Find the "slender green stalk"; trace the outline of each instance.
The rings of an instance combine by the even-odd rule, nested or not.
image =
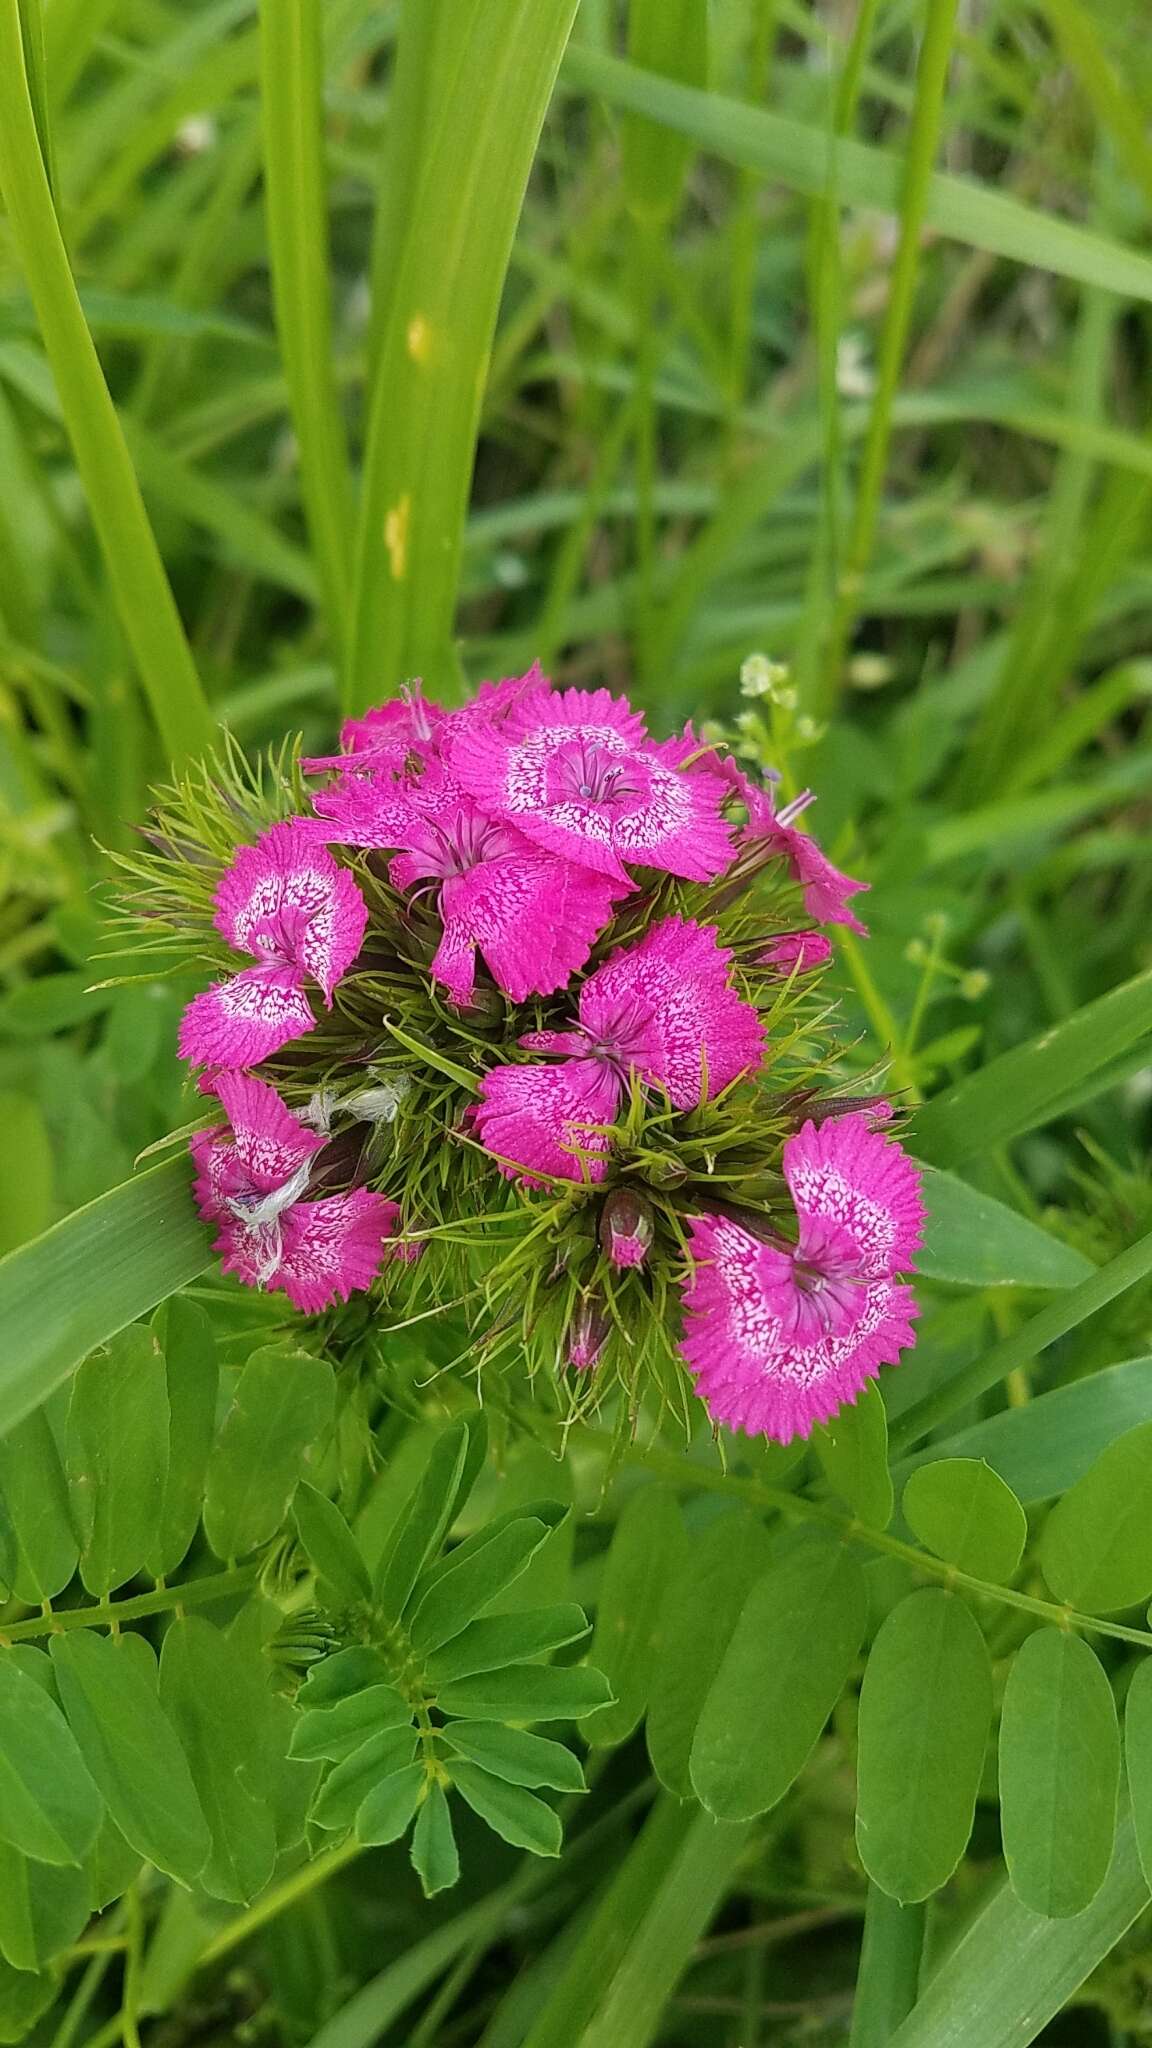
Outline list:
[[[877,383],[863,449],[854,510],[846,542],[840,581],[840,596],[823,673],[818,709],[828,709],[838,695],[844,658],[860,606],[864,577],[873,552],[893,423],[893,411],[912,318],[926,211],[947,83],[957,0],[929,0],[923,44],[917,71],[916,95],[901,196],[899,236],[877,366]]]
[[[210,1941],[197,1959],[198,1966],[206,1966],[230,1954],[253,1934],[313,1891],[365,1853],[361,1844],[354,1840],[349,1840],[324,1852],[263,1895],[257,1902],[231,1921]]]
[[[257,1577],[258,1565],[247,1564],[225,1572],[120,1600],[68,1609],[58,1609],[25,1621],[0,1625],[0,1641],[7,1645],[83,1627],[109,1627],[156,1614],[205,1605],[249,1590]]]
[[[161,739],[175,763],[207,750],[212,738],[212,721],[144,505],[115,409],[78,299],[53,203],[38,137],[23,49],[20,0],[0,0],[0,179],[12,236],[36,311],[124,632],[133,652]]]
[[[371,391],[345,679],[347,708],[359,709],[409,676],[422,674],[433,694],[460,693],[453,633],[463,531],[487,366],[512,240],[541,124],[578,0],[509,0],[499,11],[470,0],[430,0],[454,59],[431,135],[412,132],[407,141],[416,158],[405,180],[410,203],[403,234],[390,236],[386,316]],[[409,0],[401,21],[401,50],[421,9]]]
[[[863,1938],[848,2048],[888,2048],[894,2031],[916,2003],[926,1923],[926,1904],[902,1906],[869,1883]]]
[[[264,174],[270,260],[277,322],[299,452],[302,492],[330,632],[335,646],[340,647],[350,595],[353,503],[345,433],[334,364],[323,118],[323,45],[321,0],[263,0],[260,9]]]

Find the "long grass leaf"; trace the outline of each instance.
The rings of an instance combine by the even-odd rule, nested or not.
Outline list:
[[[468,0],[435,0],[456,61],[430,142],[411,137],[421,161],[409,184],[410,211],[388,286],[387,314],[370,403],[345,692],[348,708],[361,708],[408,676],[422,674],[433,694],[454,690],[456,667],[452,638],[463,532],[485,373],[513,236],[539,131],[575,12],[576,0],[513,0],[497,11]],[[401,45],[414,11],[410,0],[401,28]]]
[[[759,172],[791,190],[815,195],[825,191],[828,175],[827,139],[821,129],[794,119],[761,111],[715,93],[705,93],[656,76],[583,45],[573,45],[561,75],[561,87],[661,120],[689,135],[719,158]],[[1133,299],[1152,301],[1152,258],[1107,237],[1080,228],[966,178],[935,172],[928,183],[925,224],[949,237],[1010,260],[1106,288]],[[840,187],[845,202],[894,213],[898,211],[903,158],[893,152],[845,139],[839,146]]]
[[[213,732],[209,711],[144,506],[120,425],[78,299],[57,219],[38,139],[23,52],[19,0],[0,0],[0,178],[13,238],[36,309],[124,632],[132,649],[159,731],[170,756],[177,761],[207,749]]]
[[[47,1398],[93,1349],[196,1277],[210,1262],[209,1238],[192,1205],[188,1161],[181,1159],[159,1165],[104,1195],[0,1261],[0,1326],[5,1336],[0,1368],[0,1437]]]

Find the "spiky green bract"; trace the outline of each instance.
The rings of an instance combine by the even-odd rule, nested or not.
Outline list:
[[[571,1027],[578,988],[515,1005],[483,974],[468,1007],[455,1006],[429,973],[441,929],[426,899],[396,891],[384,852],[343,852],[369,910],[363,950],[335,989],[330,1010],[315,1001],[315,1029],[265,1060],[257,1070],[292,1110],[325,1128],[330,1138],[313,1183],[322,1195],[368,1186],[401,1205],[396,1246],[369,1298],[329,1312],[322,1333],[332,1355],[391,1379],[404,1328],[441,1316],[460,1337],[444,1364],[475,1374],[483,1396],[549,1389],[554,1413],[568,1422],[615,1393],[625,1426],[651,1397],[688,1423],[692,1399],[677,1356],[688,1221],[704,1207],[748,1218],[786,1239],[795,1226],[781,1167],[782,1148],[818,1099],[836,1093],[841,1053],[829,1035],[832,1009],[818,973],[783,975],[760,958],[773,936],[810,924],[785,863],[760,843],[747,846],[720,880],[701,884],[649,873],[622,902],[592,951],[586,973],[669,917],[709,926],[731,956],[733,985],[759,1012],[766,1043],[762,1067],[695,1108],[679,1111],[661,1089],[633,1077],[613,1126],[604,1175],[595,1183],[510,1180],[470,1129],[470,1113],[489,1070],[541,1057],[520,1049],[522,1035]],[[220,753],[159,795],[142,850],[120,861],[130,880],[122,912],[163,973],[231,971],[236,964],[213,925],[213,898],[236,847],[307,807],[297,750],[289,745],[251,767],[227,741]],[[605,1199],[619,1188],[644,1196],[654,1232],[642,1265],[615,1266],[601,1247],[599,1225]],[[571,1337],[582,1321],[598,1331],[594,1371],[583,1370]]]

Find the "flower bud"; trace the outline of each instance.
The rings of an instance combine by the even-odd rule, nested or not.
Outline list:
[[[607,1198],[600,1216],[599,1233],[601,1247],[614,1266],[633,1269],[644,1263],[654,1238],[654,1216],[650,1203],[643,1197],[627,1189],[618,1189]]]
[[[597,1364],[611,1330],[608,1321],[596,1299],[582,1298],[578,1303],[569,1325],[566,1339],[567,1359],[569,1364],[578,1370],[589,1370]]]

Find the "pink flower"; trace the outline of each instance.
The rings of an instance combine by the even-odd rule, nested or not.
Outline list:
[[[621,1269],[633,1269],[644,1265],[654,1238],[654,1219],[652,1207],[646,1198],[626,1188],[618,1188],[607,1197],[601,1213],[598,1232],[601,1248],[612,1264]]]
[[[390,873],[396,888],[409,889],[428,883],[434,891],[444,933],[430,969],[458,1004],[467,1004],[473,995],[478,950],[499,987],[513,1002],[559,990],[586,963],[594,943],[608,923],[621,889],[610,878],[545,851],[513,827],[490,820],[469,797],[447,797],[435,804],[413,799]]]
[[[814,971],[827,963],[832,953],[831,943],[824,934],[812,929],[778,934],[758,957],[758,964],[774,967],[784,976],[792,974],[802,975]]]
[[[720,816],[724,790],[714,772],[685,770],[684,763],[697,747],[690,737],[655,745],[647,739],[642,716],[604,690],[590,693],[571,690],[556,694],[531,691],[509,709],[502,723],[476,723],[448,744],[448,759],[464,786],[488,813],[518,827],[539,845],[626,883],[629,866],[648,866],[694,880],[709,880],[725,871],[733,856],[731,829]]]
[[[442,707],[423,696],[419,681],[405,687],[398,697],[367,711],[361,718],[346,719],[340,731],[340,754],[302,760],[301,765],[308,774],[331,769],[342,771],[369,766],[402,769],[409,757],[423,757],[434,748],[437,731],[447,716]]]
[[[308,980],[316,981],[329,1008],[335,987],[360,950],[367,918],[366,905],[352,876],[292,820],[270,828],[253,847],[242,848],[222,878],[216,894],[216,927],[233,947],[254,957],[258,964],[198,995],[186,1009],[180,1029],[179,1053],[193,1063],[228,1068],[248,1068],[314,1028],[315,1020],[307,992]]]
[[[202,1218],[220,1226],[214,1247],[222,1256],[222,1266],[249,1286],[283,1290],[297,1309],[312,1314],[370,1285],[381,1265],[385,1240],[394,1232],[399,1214],[398,1205],[366,1189],[305,1202],[312,1162],[328,1141],[294,1117],[273,1089],[249,1074],[222,1074],[212,1087],[229,1118],[230,1136],[221,1127],[195,1134],[189,1144],[197,1171],[193,1192]]]
[[[714,1215],[693,1219],[689,1239],[694,1268],[685,1291],[686,1323],[682,1351],[713,1420],[784,1443],[808,1433],[858,1395],[866,1381],[914,1341],[915,1298],[894,1276],[911,1266],[924,1216],[916,1168],[897,1144],[871,1129],[866,1115],[856,1112],[821,1124],[808,1123],[784,1148],[784,1171],[798,1216],[796,1246],[765,1242],[740,1224]]]
[[[557,1054],[572,1064],[559,1068],[530,1066],[496,1068],[484,1079],[476,1122],[481,1142],[502,1159],[533,1173],[572,1179],[602,1179],[610,1140],[581,1141],[581,1149],[594,1155],[590,1160],[574,1157],[572,1135],[580,1123],[613,1124],[632,1074],[665,1089],[675,1108],[687,1111],[719,1093],[742,1074],[760,1066],[764,1036],[757,1011],[728,984],[730,953],[719,945],[714,929],[671,917],[653,928],[636,944],[618,950],[586,980],[578,1000],[579,1029],[528,1034],[520,1042],[528,1048]]]
[[[812,793],[806,790],[777,812],[773,790],[752,782],[729,755],[720,766],[730,789],[736,789],[749,814],[741,843],[759,841],[786,861],[795,880],[801,884],[806,912],[818,923],[844,924],[861,935],[867,935],[867,928],[847,906],[847,898],[869,889],[870,885],[848,876],[834,866],[811,835],[797,829],[795,822],[815,799]]]

